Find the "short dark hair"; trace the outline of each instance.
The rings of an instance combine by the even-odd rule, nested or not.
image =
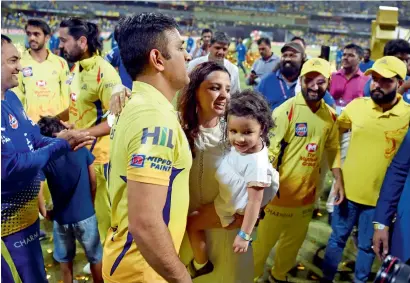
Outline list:
[[[27,31],[27,27],[30,26],[36,27],[41,29],[43,32],[45,36],[49,35],[51,34],[51,30],[48,24],[44,21],[40,19],[29,19],[26,24],[25,27],[25,31]]]
[[[270,107],[264,96],[255,91],[250,89],[248,89],[238,93],[232,94],[225,113],[225,121],[228,121],[228,116],[231,115],[239,117],[247,117],[252,118],[258,121],[261,126],[262,133],[261,137],[268,147],[270,143],[269,138],[269,134],[270,130],[274,127],[274,122],[272,118],[272,112]],[[227,126],[224,135],[224,139],[226,142],[228,135],[228,128]]]
[[[361,46],[360,48],[360,46],[353,43],[351,43],[347,45],[342,49],[354,49],[361,59],[363,56],[364,52],[362,48]]]
[[[149,63],[149,54],[151,50],[156,49],[160,51],[164,58],[169,59],[171,58],[168,51],[168,42],[167,37],[164,36],[164,32],[169,31],[174,29],[178,29],[178,24],[173,18],[157,13],[141,13],[143,14],[128,16],[119,20],[119,26],[118,43],[120,51],[120,55],[123,63],[128,73],[133,80],[144,71],[144,70]]]
[[[8,36],[1,34],[1,45],[3,45],[3,43],[12,43],[12,41]]]
[[[228,44],[229,46],[230,40],[226,34],[227,33],[221,32],[215,32],[215,33],[212,37],[211,41],[210,42],[211,45],[215,43],[217,43]]]
[[[294,40],[299,40],[303,43],[304,47],[306,47],[306,43],[304,39],[303,38],[298,36],[294,36],[291,40],[291,42],[296,41]]]
[[[369,52],[369,55],[371,55],[371,49],[370,48],[366,48],[362,50],[367,51]]]
[[[410,54],[410,43],[407,41],[403,39],[396,39],[387,42],[384,48],[383,56],[394,56],[400,53]]]
[[[40,133],[45,136],[50,137],[54,137],[54,134],[61,132],[61,131],[67,129],[61,124],[60,120],[55,117],[51,116],[41,116],[40,120],[37,123],[40,129]]]
[[[197,111],[198,104],[198,100],[196,96],[196,93],[204,80],[212,73],[218,71],[226,72],[230,76],[228,70],[222,65],[212,61],[208,61],[198,65],[193,69],[189,75],[190,79],[190,83],[184,87],[179,96],[177,104],[177,109],[180,114],[180,123],[184,131],[190,146],[193,157],[195,157],[194,149],[195,149],[194,143],[195,139],[199,136],[199,123]]]
[[[271,42],[269,38],[261,37],[263,38],[258,39],[257,41],[257,45],[259,45],[263,43],[264,43],[270,47],[271,47]]]
[[[64,20],[60,23],[60,28],[68,28],[68,34],[75,38],[77,40],[82,36],[86,37],[87,39],[88,48],[91,54],[97,53],[97,50],[100,54],[103,48],[103,45],[99,38],[100,31],[97,25],[93,23],[84,20],[80,18],[68,18],[70,19]]]
[[[201,35],[206,34],[204,33],[209,33],[213,34],[212,30],[207,28],[206,28],[202,30]]]

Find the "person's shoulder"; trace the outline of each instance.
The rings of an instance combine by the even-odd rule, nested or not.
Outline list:
[[[60,65],[62,69],[68,68],[68,64],[66,60],[60,56],[59,56],[55,54],[50,51],[49,50],[49,55],[52,60],[53,61]]]

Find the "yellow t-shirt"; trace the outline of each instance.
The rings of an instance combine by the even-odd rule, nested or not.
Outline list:
[[[19,86],[13,89],[21,101],[28,116],[36,123],[40,118],[40,115],[45,116],[49,115],[54,116],[67,109],[69,101],[67,78],[69,72],[67,62],[62,58],[54,54],[48,50],[48,55],[46,60],[40,63],[33,59],[29,52],[31,50],[27,50],[22,54],[21,63],[22,69],[18,76],[19,80]]]
[[[113,89],[117,85],[121,84],[121,80],[115,69],[106,61],[100,56],[96,55],[76,63],[68,77],[68,81],[70,88],[69,123],[74,124],[76,129],[87,129],[97,125],[106,121],[102,116],[108,111],[110,99]],[[109,136],[107,135],[96,139],[95,143],[89,147],[95,158],[95,164],[101,164],[108,163],[109,157]]]
[[[308,107],[302,94],[298,93],[296,96],[290,99],[274,110],[273,115],[275,126],[271,133],[269,152],[270,157],[274,167],[279,171],[280,181],[279,195],[270,202],[274,205],[284,207],[298,207],[313,204],[316,198],[316,186],[320,177],[319,171],[322,155],[324,150],[328,151],[329,165],[330,168],[340,168],[340,156],[339,133],[335,114],[333,109],[328,106],[322,101],[319,109],[314,114],[309,107]]]
[[[346,157],[342,169],[344,178],[346,197],[351,201],[362,204],[372,206],[376,205],[382,183],[387,169],[392,159],[400,146],[409,126],[410,118],[410,105],[403,101],[400,94],[398,96],[399,102],[391,109],[385,112],[369,98],[358,98],[349,103],[343,111],[338,120],[341,131],[344,129],[352,129],[351,137]]]
[[[111,131],[111,156],[109,166],[109,193],[112,206],[111,221],[112,228],[108,232],[103,255],[103,275],[106,282],[119,282],[123,283],[134,282],[166,282],[159,275],[155,273],[142,256],[128,229],[128,219],[127,180],[159,185],[168,187],[168,194],[166,203],[163,210],[164,221],[168,226],[176,251],[178,252],[185,232],[189,201],[189,173],[192,162],[192,158],[187,139],[177,119],[177,115],[170,102],[156,89],[152,86],[141,82],[133,82],[132,97],[123,110],[120,117],[116,121]]]

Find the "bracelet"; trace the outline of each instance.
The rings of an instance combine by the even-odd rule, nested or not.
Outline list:
[[[251,242],[252,240],[251,235],[250,235],[246,233],[241,230],[240,230],[237,235],[241,238],[246,241],[250,241]]]

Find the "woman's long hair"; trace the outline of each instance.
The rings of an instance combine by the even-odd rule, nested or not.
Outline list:
[[[201,84],[207,77],[207,76],[216,71],[221,71],[225,72],[230,76],[228,70],[223,66],[217,63],[213,62],[205,62],[195,67],[189,75],[190,79],[190,83],[184,88],[178,98],[177,109],[180,114],[180,122],[183,129],[188,140],[189,144],[193,157],[195,157],[194,148],[194,144],[195,140],[199,135],[199,120],[197,111],[198,107],[198,102],[196,97],[196,93],[198,90]]]

